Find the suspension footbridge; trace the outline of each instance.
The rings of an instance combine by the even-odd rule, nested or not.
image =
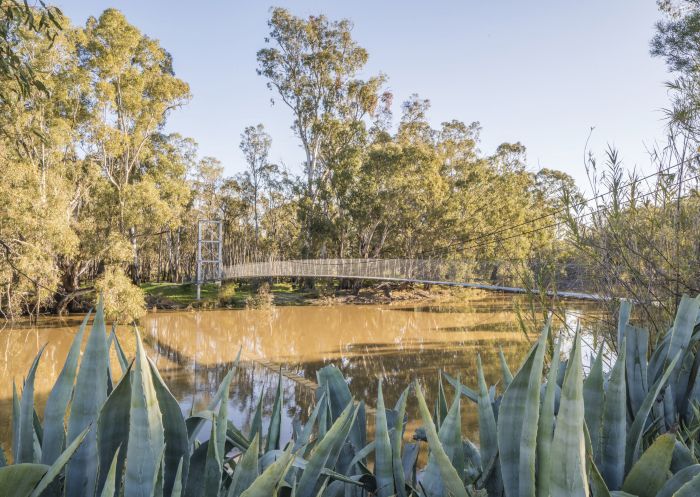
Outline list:
[[[476,275],[484,273],[484,264],[471,261],[432,259],[302,259],[298,260],[274,260],[234,264],[222,267],[222,279],[227,280],[278,278],[350,279],[452,286],[516,293],[538,292],[540,290],[494,283]],[[606,298],[599,295],[578,291],[549,291],[545,292],[551,296],[600,301]]]

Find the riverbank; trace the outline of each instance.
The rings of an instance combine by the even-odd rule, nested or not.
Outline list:
[[[202,285],[200,301],[196,300],[196,288],[194,284],[146,283],[140,285],[146,296],[146,305],[149,310],[165,309],[172,310],[206,308],[237,308],[254,307],[267,304],[278,306],[351,304],[386,304],[394,302],[415,302],[452,297],[461,290],[452,288],[432,286],[428,287],[406,284],[394,284],[384,283],[363,287],[357,292],[347,289],[342,289],[329,285],[320,285],[311,289],[294,287],[291,283],[282,282],[270,285],[269,290],[259,291],[250,284],[235,284],[231,283],[220,286],[213,284]]]

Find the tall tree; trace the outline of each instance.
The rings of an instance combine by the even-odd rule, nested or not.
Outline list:
[[[280,99],[293,113],[292,129],[299,138],[305,153],[304,171],[305,175],[304,190],[306,207],[303,212],[306,235],[305,250],[309,253],[313,225],[322,214],[319,208],[319,196],[329,183],[332,171],[328,168],[336,152],[343,151],[344,145],[352,141],[356,133],[363,130],[362,120],[374,111],[379,101],[378,91],[384,80],[383,76],[374,77],[364,81],[357,78],[357,74],[367,61],[368,53],[354,41],[351,34],[352,25],[349,20],[331,21],[323,15],[302,19],[281,8],[274,8],[269,23],[270,33],[268,39],[270,46],[257,52],[258,73],[267,78],[269,88],[275,90]]]
[[[267,188],[272,176],[277,170],[276,166],[269,163],[268,157],[272,141],[270,135],[266,133],[262,124],[246,127],[241,135],[240,148],[245,158],[247,169],[241,176],[241,183],[252,205],[255,251],[259,250],[260,236],[260,218],[261,198],[263,193]]]
[[[149,38],[128,22],[122,13],[114,9],[108,9],[98,19],[90,18],[85,29],[85,40],[81,47],[81,59],[85,68],[91,73],[94,91],[90,105],[94,111],[90,131],[90,154],[99,164],[111,187],[105,194],[113,197],[116,210],[111,227],[130,239],[133,252],[132,278],[136,283],[139,279],[137,240],[139,228],[128,210],[128,199],[134,189],[148,186],[143,180],[148,174],[143,161],[157,131],[163,126],[168,112],[184,104],[189,98],[189,86],[174,75],[171,56],[154,40]]]

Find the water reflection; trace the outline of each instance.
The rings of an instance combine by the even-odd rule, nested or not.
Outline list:
[[[314,395],[308,384],[315,381],[317,369],[333,363],[345,373],[353,396],[373,406],[379,377],[385,378],[384,389],[387,404],[393,405],[404,388],[417,378],[424,386],[428,399],[432,403],[439,370],[458,376],[469,386],[475,387],[476,355],[481,354],[488,382],[497,383],[501,379],[497,344],[501,346],[510,365],[515,370],[529,347],[529,342],[520,330],[513,307],[514,296],[480,293],[454,304],[407,306],[375,306],[279,307],[266,310],[221,310],[197,312],[151,313],[142,322],[142,334],[150,355],[186,413],[204,409],[241,348],[243,361],[237,372],[229,410],[230,416],[235,425],[247,432],[258,400],[263,396],[264,422],[268,422],[277,380],[276,368],[282,367],[287,372],[283,382],[284,410],[283,433],[289,439],[294,416],[305,418],[313,403]],[[0,415],[0,439],[5,447],[9,447],[12,391],[12,377],[19,385],[36,352],[44,343],[48,344],[38,371],[36,385],[39,413],[59,372],[79,323],[79,317],[67,321],[45,320],[39,327],[7,329],[0,334]],[[475,407],[465,400],[463,404],[463,432],[475,441],[478,433]],[[116,332],[128,356],[132,356],[135,347],[133,330],[121,326]],[[417,426],[418,413],[414,402],[409,402],[410,429]],[[587,304],[572,304],[571,315],[587,312]],[[452,388],[445,384],[448,396],[453,397]]]

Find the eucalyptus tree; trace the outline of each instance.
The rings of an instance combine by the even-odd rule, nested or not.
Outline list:
[[[269,152],[272,142],[270,135],[266,132],[262,123],[255,126],[247,126],[241,135],[240,148],[244,156],[246,164],[246,170],[240,175],[240,181],[252,211],[254,235],[254,250],[258,252],[260,241],[260,221],[262,197],[274,175],[278,170],[277,166],[269,162]]]
[[[0,101],[6,101],[17,96],[28,96],[32,91],[38,90],[48,94],[48,90],[33,66],[32,58],[26,50],[23,40],[29,31],[53,42],[63,28],[62,24],[63,16],[60,10],[54,6],[46,6],[42,3],[37,6],[31,6],[26,2],[21,2],[17,0],[3,0],[0,4],[0,61]]]
[[[332,164],[338,153],[342,153],[366,131],[364,120],[373,114],[379,101],[379,90],[384,81],[383,75],[360,80],[357,75],[367,62],[368,54],[351,36],[352,25],[349,20],[332,21],[322,15],[302,19],[281,8],[274,8],[268,24],[270,29],[267,46],[257,52],[258,73],[266,78],[268,86],[293,113],[292,129],[300,140],[305,153],[302,212],[304,229],[307,237],[305,251],[310,252],[314,224],[325,216],[320,202],[333,203],[333,195],[326,195],[333,173]]]
[[[158,195],[159,191],[152,189],[152,183],[145,181],[151,172],[144,164],[146,156],[150,153],[156,133],[164,124],[169,112],[183,105],[190,97],[188,85],[174,75],[171,56],[154,40],[144,35],[126,20],[122,13],[114,9],[108,9],[98,18],[89,18],[84,33],[84,39],[80,45],[80,56],[83,67],[90,73],[92,88],[90,104],[92,117],[87,133],[90,157],[98,164],[110,187],[101,191],[103,203],[115,205],[114,214],[108,221],[109,228],[130,239],[133,253],[132,277],[135,282],[139,279],[137,237],[140,227],[132,209],[141,205],[128,200],[143,195]]]

